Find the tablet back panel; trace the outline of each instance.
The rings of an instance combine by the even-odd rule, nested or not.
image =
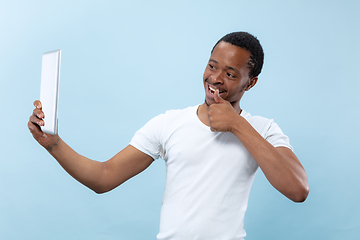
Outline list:
[[[57,120],[58,98],[60,74],[61,50],[57,50],[45,53],[44,52],[42,59],[41,81],[40,96],[40,100],[42,104],[42,109],[45,115],[44,122],[44,126],[41,126],[42,131],[49,134],[56,135],[57,133]]]

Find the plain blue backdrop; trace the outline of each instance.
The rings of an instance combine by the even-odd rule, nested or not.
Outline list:
[[[309,198],[302,204],[293,203],[276,191],[259,170],[254,182],[245,219],[246,239],[318,240],[359,239],[360,229],[359,119],[360,87],[358,75],[360,48],[360,1],[309,1],[155,1],[63,1],[10,1],[0,0],[0,239],[8,240],[27,239],[122,239],[126,240],[155,239],[159,225],[159,215],[165,179],[165,168],[163,160],[159,159],[147,170],[109,193],[97,195],[71,178],[48,153],[34,141],[27,128],[27,121],[33,109],[33,101],[39,98],[41,66],[41,57],[44,52],[60,48],[62,52],[59,115],[59,135],[79,153],[96,160],[105,161],[127,145],[136,131],[151,118],[169,109],[181,108],[202,103],[204,98],[202,75],[212,47],[219,38],[231,31],[248,31],[259,38],[265,51],[265,64],[257,85],[244,95],[241,107],[252,114],[274,119],[289,137],[296,153],[307,171],[310,188]]]

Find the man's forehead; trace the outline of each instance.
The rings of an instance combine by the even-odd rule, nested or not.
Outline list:
[[[244,65],[247,65],[250,60],[251,53],[247,49],[236,46],[226,42],[221,41],[215,48],[210,57],[210,59],[219,63],[223,62],[227,62],[231,67],[237,67],[238,68]]]

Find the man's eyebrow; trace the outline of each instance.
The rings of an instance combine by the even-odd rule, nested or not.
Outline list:
[[[218,64],[218,61],[214,60],[215,59],[211,59],[208,61],[213,62]]]
[[[238,69],[228,66],[226,66],[227,68],[234,71],[239,73],[240,71]]]
[[[225,67],[227,68],[234,71],[238,73],[241,72],[239,70],[233,67],[227,66]],[[217,64],[219,63],[219,62],[213,59],[210,59],[209,62],[213,62]]]

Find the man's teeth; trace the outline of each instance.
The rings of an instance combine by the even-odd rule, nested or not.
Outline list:
[[[216,89],[213,88],[209,86],[210,93],[214,94],[212,93],[214,93]]]

